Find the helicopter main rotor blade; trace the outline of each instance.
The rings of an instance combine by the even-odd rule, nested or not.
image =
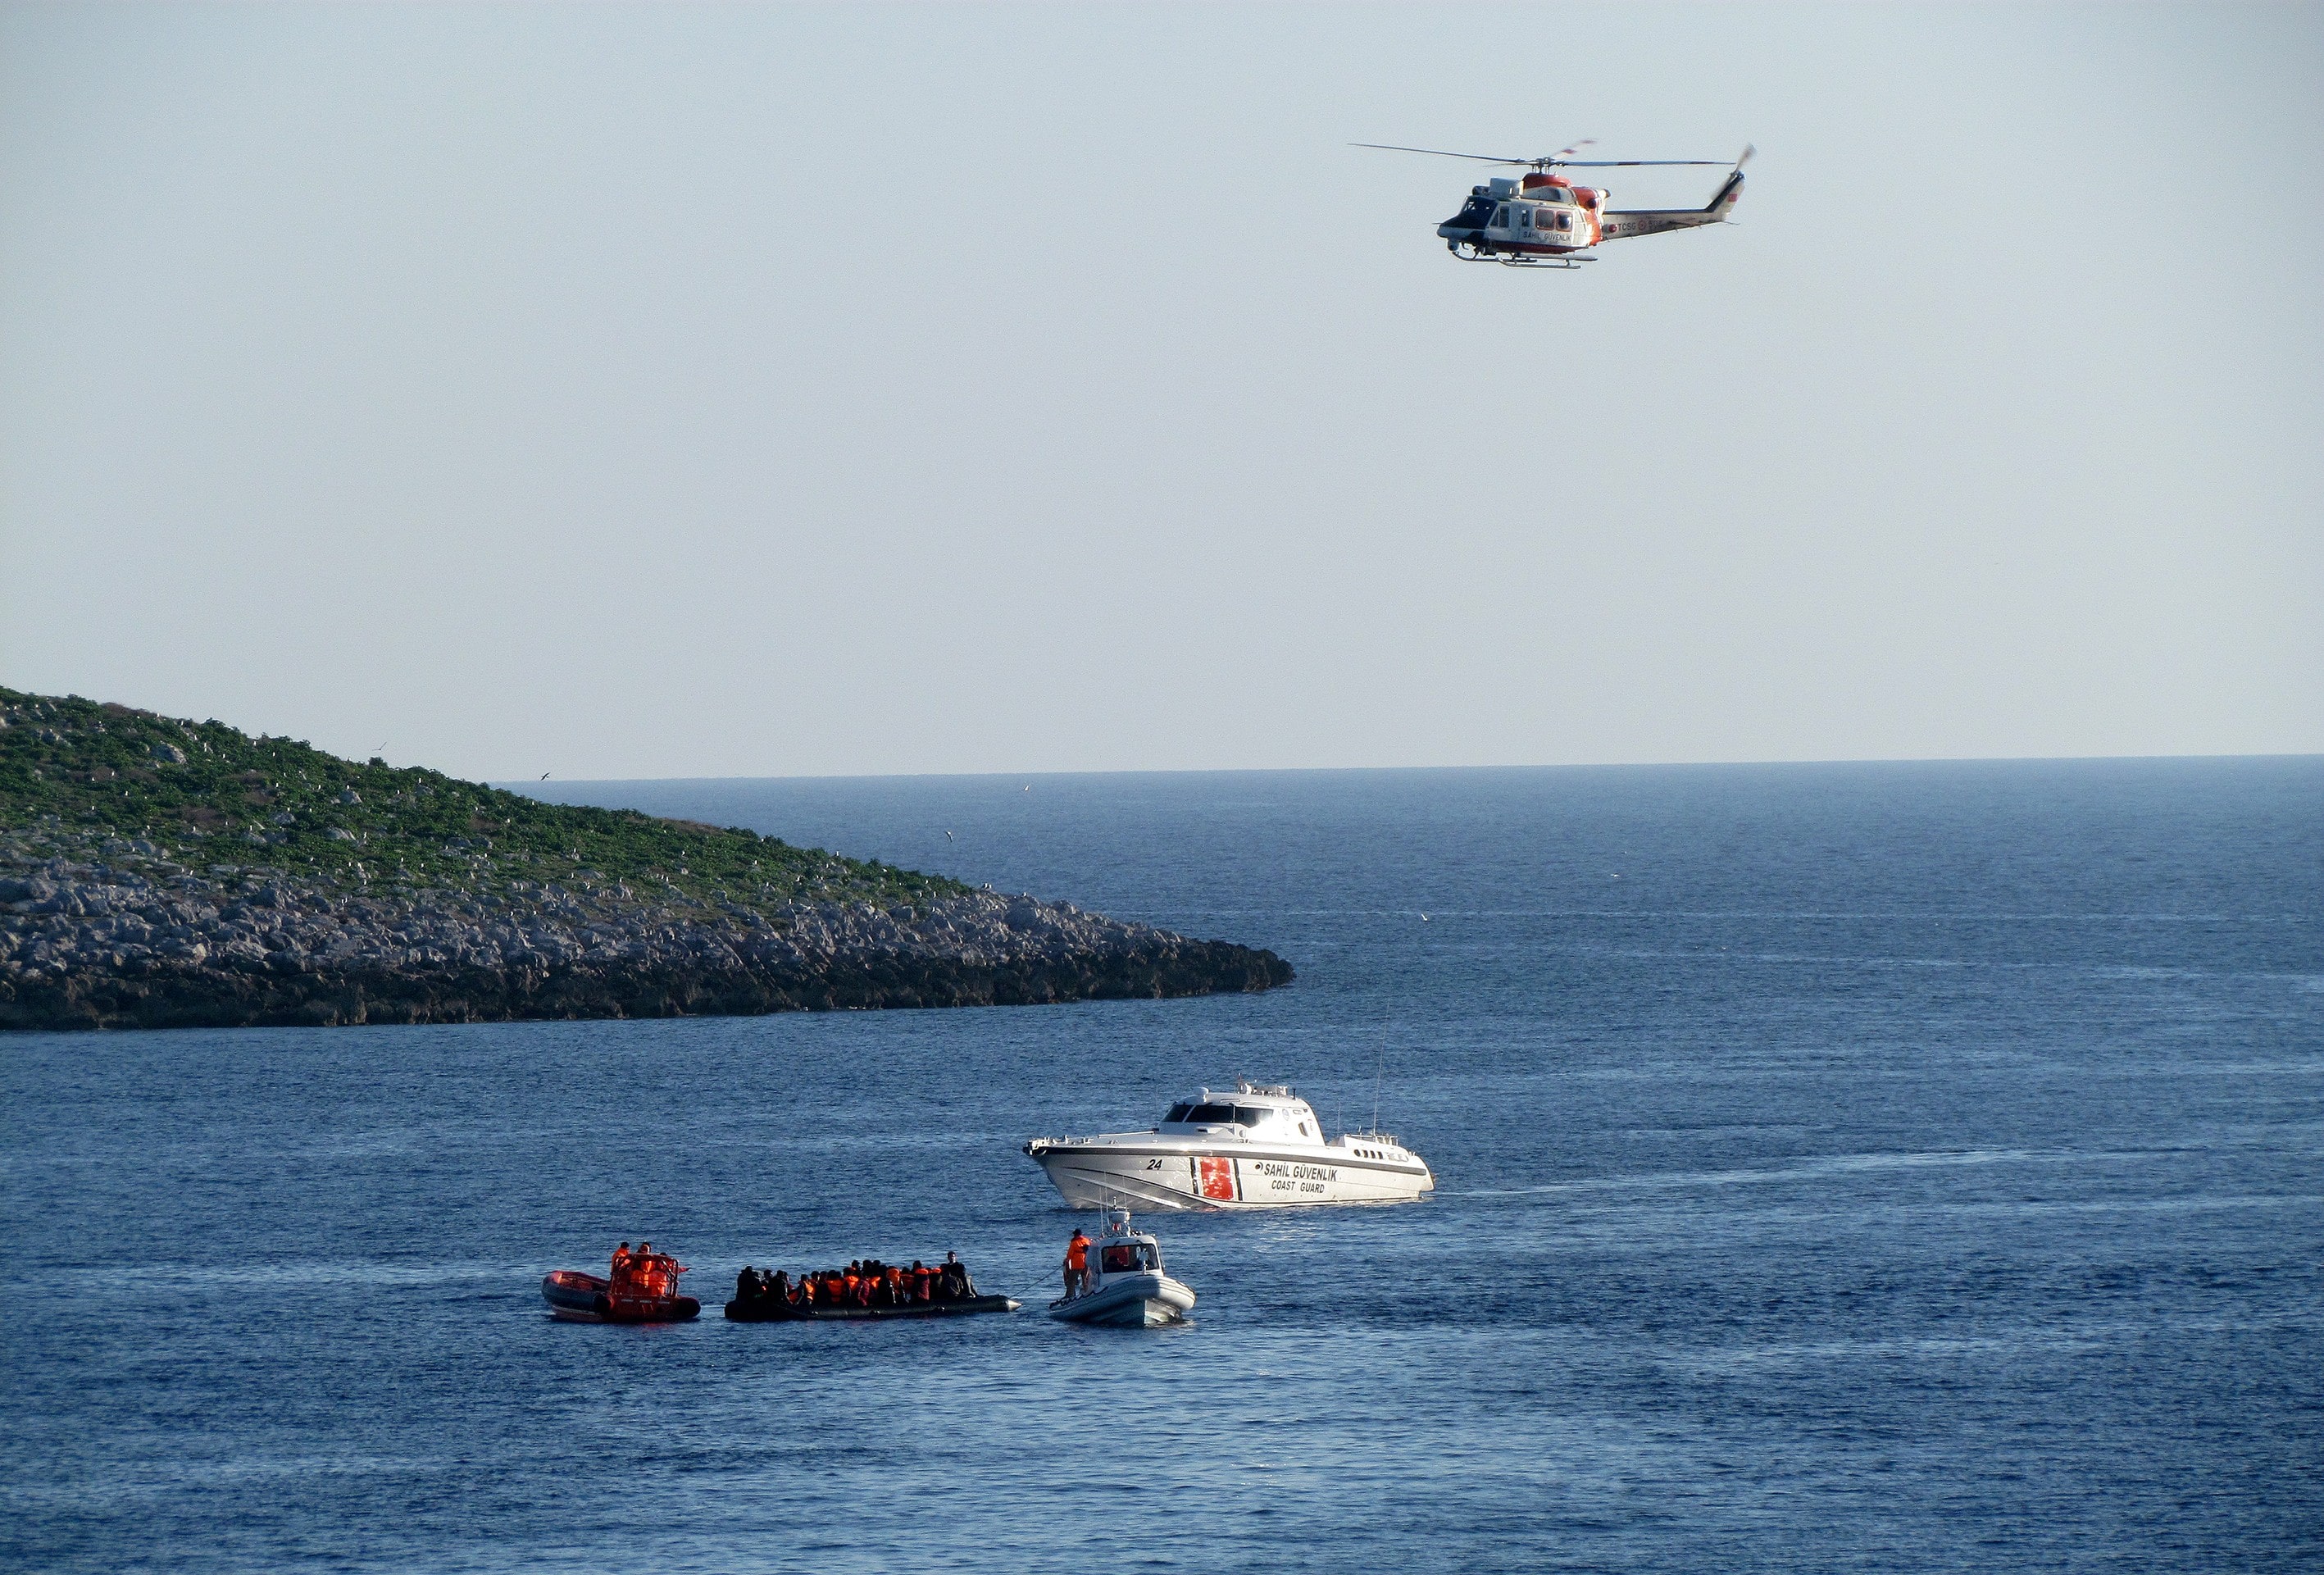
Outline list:
[[[1444,156],[1498,164],[1527,165],[1544,162],[1540,160],[1528,158],[1504,158],[1390,144],[1358,143],[1347,144],[1351,146],[1388,151],[1403,151],[1438,156]]]
[[[1563,166],[1576,167],[1632,167],[1709,165],[1727,167],[1729,161],[1721,160],[1718,161],[1572,161],[1558,160],[1553,161]]]

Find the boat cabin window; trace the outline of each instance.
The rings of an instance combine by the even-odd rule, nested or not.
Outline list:
[[[1190,1112],[1194,1107],[1191,1101],[1182,1101],[1172,1105],[1164,1119],[1166,1122],[1179,1123],[1188,1120]]]
[[[1246,1107],[1237,1107],[1233,1108],[1232,1119],[1244,1127],[1255,1127],[1264,1123],[1270,1118],[1273,1112],[1264,1108]]]
[[[1114,1243],[1106,1245],[1102,1248],[1100,1267],[1102,1273],[1114,1274],[1159,1269],[1158,1259],[1154,1248],[1145,1243]]]
[[[1235,1107],[1227,1104],[1204,1103],[1195,1105],[1181,1119],[1189,1123],[1232,1123],[1235,1119]]]

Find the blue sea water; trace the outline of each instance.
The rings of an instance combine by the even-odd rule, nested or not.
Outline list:
[[[1281,951],[1300,975],[1285,991],[1217,1000],[666,1022],[20,1036],[3,1041],[9,1422],[0,1432],[0,1564],[39,1570],[2223,1570],[2324,1565],[2324,760],[564,784],[558,795],[739,824]],[[1240,1074],[1294,1081],[1335,1126],[1381,1120],[1434,1164],[1437,1197],[1395,1208],[1150,1217],[1200,1303],[1190,1327],[1149,1332],[1072,1329],[1038,1315],[1073,1220],[1018,1146],[1028,1136],[1147,1124],[1173,1096]],[[935,1255],[953,1247],[1026,1312],[929,1326],[734,1326],[715,1317],[735,1267]],[[551,1323],[536,1281],[643,1235],[682,1254],[714,1315],[695,1326],[628,1330]]]

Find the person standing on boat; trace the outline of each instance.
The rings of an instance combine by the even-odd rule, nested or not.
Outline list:
[[[1087,1263],[1090,1240],[1077,1226],[1067,1245],[1063,1265],[1065,1294],[1070,1298],[1083,1294],[1087,1277]]]

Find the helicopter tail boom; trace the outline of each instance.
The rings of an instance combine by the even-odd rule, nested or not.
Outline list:
[[[1724,222],[1739,198],[1745,180],[1739,161],[1708,204],[1700,209],[1609,210],[1603,217],[1600,228],[1603,239],[1627,238]]]

